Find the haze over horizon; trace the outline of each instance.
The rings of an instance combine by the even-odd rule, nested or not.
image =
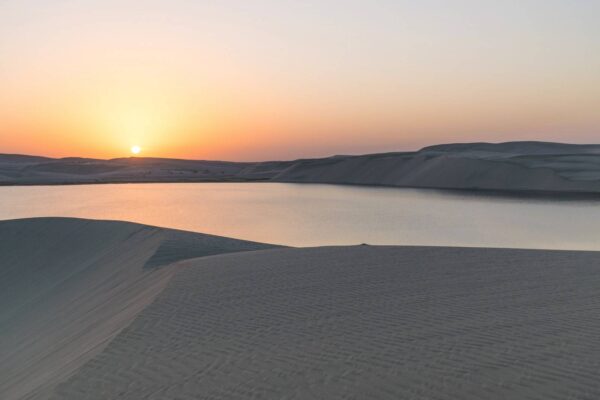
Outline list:
[[[0,8],[0,153],[109,158],[129,156],[132,146],[141,146],[140,156],[245,161],[283,159],[418,149],[433,144],[450,142],[532,140],[587,143],[596,142],[600,126],[600,50],[600,2],[559,0],[457,1],[322,1],[261,0],[249,3],[238,0],[192,2],[183,0],[119,1],[4,0]]]

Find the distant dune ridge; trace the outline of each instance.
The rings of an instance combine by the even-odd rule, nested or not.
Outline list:
[[[506,190],[517,191],[600,192],[600,145],[577,145],[537,142],[510,142],[499,144],[477,143],[443,145],[428,147],[414,153],[395,153],[358,156],[336,157],[327,159],[299,161],[272,179],[288,182],[335,183],[358,184],[429,188]]]
[[[433,247],[359,246],[293,249],[122,222],[56,218],[0,221],[0,399],[82,400],[91,399],[248,399],[252,398],[323,399],[600,399],[600,319],[600,253],[590,252]]]
[[[428,147],[416,152],[404,152],[349,156],[334,156],[329,158],[288,161],[248,162],[244,163],[146,158],[134,158],[107,160],[82,159],[76,158],[57,159],[12,155],[0,155],[0,184],[49,184],[72,183],[245,181],[260,181],[378,185],[423,188],[569,192],[600,193],[600,145],[584,145],[538,142],[510,142],[498,144],[483,143],[448,144]]]

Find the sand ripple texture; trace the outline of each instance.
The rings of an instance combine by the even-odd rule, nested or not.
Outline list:
[[[57,383],[65,380],[102,350],[125,327],[163,290],[175,271],[171,264],[183,258],[270,247],[260,244],[116,221],[97,221],[63,218],[40,218],[0,222],[0,400],[31,399],[47,399]]]
[[[166,288],[124,329],[106,347],[58,387],[51,398],[55,400],[116,399],[478,399],[600,399],[600,254],[591,252],[542,251],[492,249],[357,246],[301,249],[275,249],[213,256],[181,262]]]

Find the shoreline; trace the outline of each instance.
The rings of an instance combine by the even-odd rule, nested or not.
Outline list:
[[[96,182],[54,182],[32,183],[26,182],[10,183],[0,182],[0,187],[40,187],[73,186],[112,185],[149,184],[176,184],[187,183],[191,184],[214,183],[273,183],[305,185],[320,185],[347,186],[361,188],[392,189],[408,189],[413,190],[436,191],[448,194],[472,195],[482,197],[531,198],[562,200],[600,200],[600,191],[573,191],[539,190],[492,189],[482,188],[456,188],[395,185],[377,184],[369,184],[334,182],[309,182],[287,181],[275,181],[268,179],[241,179],[237,178],[225,180],[188,180],[184,179],[178,180],[165,180],[125,181],[120,180]]]

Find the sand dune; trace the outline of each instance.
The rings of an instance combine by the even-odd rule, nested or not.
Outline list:
[[[93,221],[59,218],[0,221],[0,398],[4,400],[32,398],[45,399],[56,383],[63,380],[96,354],[147,305],[164,287],[174,270],[168,267],[158,268],[183,258],[268,247],[258,244],[121,222]]]
[[[365,246],[288,249],[126,223],[64,219],[43,219],[0,222],[0,317],[0,399],[134,399],[263,398],[314,399],[358,398],[381,399],[594,399],[600,397],[598,319],[600,291],[600,253],[497,249]]]
[[[185,262],[165,290],[101,353],[58,388],[52,399],[151,399],[243,398],[335,399],[341,398],[489,399],[592,399],[600,395],[597,367],[600,356],[597,318],[600,271],[596,268],[600,255],[591,253],[439,248],[360,247],[274,250],[212,257]]]
[[[600,192],[600,145],[565,145],[556,143],[530,142],[513,142],[500,144],[476,143],[433,146],[414,153],[396,153],[338,157],[327,159],[300,161],[276,176],[271,180],[285,182],[330,183],[395,186],[404,187],[523,191],[578,192]]]
[[[340,156],[318,159],[245,163],[144,158],[101,160],[73,158],[52,159],[10,155],[0,155],[0,184],[47,184],[70,183],[250,181],[263,181],[376,185],[423,188],[564,192],[600,192],[600,145],[579,145],[541,142],[510,142],[501,144],[481,143],[449,144],[427,147],[417,152],[376,154],[356,156]]]

